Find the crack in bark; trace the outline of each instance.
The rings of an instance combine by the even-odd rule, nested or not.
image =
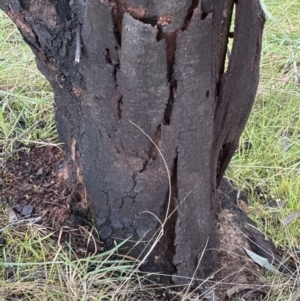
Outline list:
[[[175,58],[176,46],[176,37],[177,31],[170,33],[163,33],[162,29],[159,25],[158,28],[157,41],[159,41],[163,39],[165,39],[166,44],[167,62],[167,73],[169,84],[169,96],[165,111],[164,112],[164,125],[169,125],[171,120],[172,110],[173,108],[174,98],[176,95],[177,85],[177,81],[173,77],[173,71]]]
[[[145,160],[145,161],[143,165],[142,169],[139,170],[139,173],[143,173],[147,168],[147,166],[150,160],[150,156],[149,159]]]
[[[120,97],[118,101],[118,116],[120,120],[122,116],[122,111],[121,107],[123,103],[122,100],[122,95],[120,95]]]
[[[125,198],[126,198],[128,194],[126,193],[127,194],[123,197],[122,198],[121,205],[119,207],[118,211],[122,211],[121,210],[124,204]]]
[[[176,46],[176,39],[177,31],[170,33],[164,33],[161,26],[159,24],[158,28],[157,39],[158,42],[165,38],[166,45],[167,63],[167,73],[169,84],[169,96],[164,113],[164,125],[169,125],[171,120],[172,110],[173,108],[174,98],[176,95],[177,85],[177,81],[173,77],[173,70],[175,58]]]
[[[169,215],[167,225],[167,231],[166,235],[168,238],[168,243],[167,247],[168,251],[172,257],[171,261],[176,274],[177,274],[177,268],[173,261],[176,251],[175,243],[176,235],[176,226],[177,222],[178,214],[176,207],[177,207],[178,193],[178,148],[176,148],[176,157],[175,157],[172,169],[171,180],[171,195],[170,200]]]
[[[121,9],[119,1],[110,1],[111,4],[112,2],[113,8],[112,12],[112,17],[114,28],[114,33],[117,43],[121,46],[122,27],[122,23],[123,13]]]
[[[137,196],[139,194],[134,191],[136,184],[136,180],[137,172],[133,172],[132,178],[133,182],[133,185],[130,191],[128,192],[125,191],[125,196],[122,197],[121,205],[119,206],[118,211],[122,211],[121,210],[123,206],[125,201],[129,199],[132,200],[132,203],[135,203],[135,199]]]
[[[235,9],[236,5],[234,2],[231,7],[228,8],[229,12],[230,12],[229,21],[229,25],[227,28],[227,32],[222,33],[225,37],[223,38],[226,39],[223,52],[219,55],[222,57],[222,62],[220,65],[218,81],[216,85],[216,94],[218,100],[221,94],[221,90],[223,75],[227,72],[230,60],[231,60],[231,53],[229,47],[229,38],[235,39],[234,38],[234,32],[230,32],[230,28],[232,23],[235,23],[235,18],[233,18],[233,12]],[[216,107],[216,111],[217,111],[219,104],[219,102],[217,102]],[[226,60],[226,56],[228,57],[227,62]],[[215,116],[216,118],[216,113]]]
[[[114,50],[112,51],[108,48],[105,49],[105,56],[106,62],[114,67],[114,69],[113,73],[115,81],[117,81],[117,77],[116,79],[117,74],[117,70],[120,69],[120,64],[118,52],[119,48],[116,46]]]
[[[157,26],[158,28],[157,41],[164,39],[166,43],[167,61],[169,87],[170,89],[168,101],[164,113],[164,125],[169,125],[171,121],[171,117],[173,108],[174,99],[177,93],[177,80],[173,76],[175,58],[176,48],[176,40],[178,31],[183,31],[187,30],[189,24],[192,18],[193,14],[195,10],[199,4],[199,0],[193,0],[191,5],[187,12],[183,25],[180,29],[170,33],[163,33],[163,26],[159,25]],[[203,13],[201,17],[202,20],[211,15],[211,13]]]
[[[122,117],[122,111],[121,107],[123,103],[122,100],[123,96],[121,94],[118,89],[118,86],[117,73],[120,68],[119,53],[118,54],[119,48],[117,45],[113,51],[112,51],[108,48],[105,49],[105,58],[106,62],[112,66],[113,66],[113,75],[114,81],[116,85],[116,91],[118,96],[117,101],[117,107],[119,121]]]
[[[199,4],[199,0],[192,0],[192,3],[190,7],[187,12],[183,25],[181,29],[181,31],[185,31],[187,29],[190,22],[192,18],[193,14],[195,10],[198,6]]]
[[[133,179],[133,183],[134,183],[131,191],[133,191],[133,193],[136,185],[136,180],[137,172],[133,172],[132,179]]]
[[[233,24],[235,25],[235,17],[232,16],[236,16],[235,15],[234,11],[236,11],[236,3],[234,2],[232,6],[231,8],[230,6],[229,26],[228,26],[225,38],[226,40],[226,47],[224,55],[223,54],[224,58],[223,67],[221,71],[220,69],[220,76],[225,73],[227,72],[231,59],[231,50],[229,47],[229,39],[233,39],[232,43],[233,45],[234,37],[234,32],[232,32],[230,31],[232,23]],[[226,61],[226,57],[227,55],[227,59]],[[227,61],[227,65],[226,63]]]
[[[230,19],[230,23],[227,36],[227,41],[226,54],[226,58],[224,59],[224,63],[223,72],[226,73],[228,69],[230,64],[231,64],[231,58],[232,48],[234,40],[234,30],[232,33],[230,30],[231,24],[234,23],[235,23],[235,19],[232,18],[233,14],[232,14]],[[232,39],[232,42],[231,47],[229,47],[230,39]],[[236,5],[235,3],[234,6]]]
[[[164,125],[169,125],[171,121],[171,118],[173,109],[174,99],[177,93],[177,82],[176,80],[172,78],[170,82],[170,92],[168,102],[166,106],[166,108],[164,112]]]

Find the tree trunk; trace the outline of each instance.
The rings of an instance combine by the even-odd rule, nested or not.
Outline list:
[[[264,17],[258,0],[214,0],[171,0],[165,1],[109,0],[39,0],[0,0],[0,6],[16,24],[35,54],[38,67],[50,82],[55,94],[55,115],[58,133],[66,149],[64,175],[70,182],[84,184],[90,204],[90,210],[101,237],[108,249],[115,241],[131,238],[121,251],[141,259],[147,257],[145,267],[149,271],[162,271],[174,275],[173,279],[177,284],[190,281],[185,277],[207,277],[218,265],[216,249],[219,243],[216,227],[216,216],[218,212],[217,187],[238,144],[238,140],[249,115],[258,85],[261,39]],[[228,64],[225,59],[229,37],[233,37],[233,45]],[[236,5],[234,33],[230,33],[234,5]],[[200,259],[201,263],[194,275]]]

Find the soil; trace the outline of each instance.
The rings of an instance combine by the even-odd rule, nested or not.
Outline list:
[[[100,251],[101,247],[101,241],[97,240],[97,245],[84,239],[83,232],[88,233],[93,229],[91,222],[89,218],[87,205],[84,198],[78,192],[70,191],[65,181],[57,175],[65,153],[60,149],[56,147],[39,147],[31,146],[21,151],[3,162],[0,171],[0,199],[4,208],[12,208],[19,218],[27,218],[42,217],[40,222],[54,232],[54,236],[62,243],[65,241],[71,242],[73,247],[79,257],[96,251]],[[97,237],[95,231],[93,236]]]

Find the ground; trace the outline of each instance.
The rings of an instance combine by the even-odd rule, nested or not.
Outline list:
[[[84,251],[84,255],[87,251],[92,254],[95,250],[94,244],[87,245],[80,232],[84,227],[89,233],[93,227],[88,215],[87,207],[82,196],[78,192],[70,191],[65,182],[59,175],[59,168],[64,156],[64,152],[57,147],[36,147],[32,145],[28,148],[20,151],[3,163],[3,166],[0,171],[0,198],[4,207],[12,207],[19,218],[25,217],[42,217],[41,223],[50,229],[55,231],[57,239],[64,240],[72,239],[73,247],[76,247],[76,252],[79,257],[84,247],[89,249]],[[100,242],[98,241],[98,248],[100,251]]]
[[[64,152],[60,148],[47,146],[41,147],[31,146],[16,153],[6,161],[3,161],[3,166],[0,172],[0,182],[1,186],[0,197],[5,208],[12,208],[19,219],[24,218],[42,217],[41,223],[55,233],[54,238],[60,243],[71,240],[73,248],[78,258],[101,251],[101,243],[97,238],[97,234],[93,229],[93,225],[89,217],[85,197],[77,191],[70,191],[66,183],[59,175],[64,156]],[[252,248],[247,237],[239,233],[246,223],[250,222],[246,215],[247,207],[247,198],[242,195],[237,195],[238,191],[232,188],[227,181],[222,186],[222,197],[221,201],[222,209],[219,216],[219,229],[221,236],[219,255],[221,261],[222,269],[207,281],[207,289],[201,292],[208,296],[211,291],[219,295],[234,294],[238,292],[246,300],[256,300],[261,295],[265,295],[267,290],[261,289],[263,285],[258,267],[245,253],[243,247]],[[92,232],[98,243],[89,243],[86,235],[82,235],[82,231]]]

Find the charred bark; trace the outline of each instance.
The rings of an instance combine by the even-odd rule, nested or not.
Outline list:
[[[216,216],[218,212],[217,187],[234,152],[252,106],[258,83],[262,31],[264,19],[258,0],[224,0],[184,0],[156,1],[116,0],[106,1],[86,0],[60,1],[0,0],[0,6],[16,24],[35,54],[38,67],[50,82],[55,94],[55,116],[59,135],[66,147],[65,175],[71,183],[84,183],[87,192],[91,211],[102,240],[109,249],[114,240],[122,240],[131,236],[126,248],[122,251],[141,258],[149,251],[163,224],[163,235],[147,259],[146,269],[174,274],[173,280],[177,283],[184,283],[190,280],[176,276],[192,277],[198,265],[198,261],[202,257],[196,277],[205,277],[214,270],[217,260],[218,234],[216,230]],[[226,52],[234,4],[236,5],[235,28],[232,52],[226,69]],[[161,150],[171,177],[171,188],[169,184],[167,170],[163,160],[153,143]],[[146,136],[143,131],[152,138],[152,143]]]

